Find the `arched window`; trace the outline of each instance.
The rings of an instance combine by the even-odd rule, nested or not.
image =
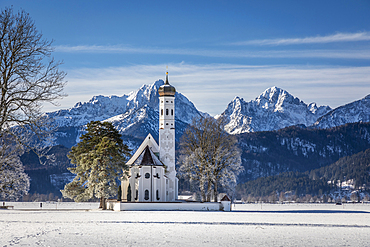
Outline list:
[[[160,200],[159,195],[159,190],[156,190],[156,199],[157,201]]]
[[[171,115],[173,115],[173,109],[171,109]]]
[[[169,115],[169,112],[167,108],[166,111],[166,115]]]
[[[161,109],[161,115],[163,115],[163,109]]]
[[[149,200],[149,190],[145,190],[144,194],[145,193],[144,199],[146,200]]]
[[[136,195],[135,200],[139,199],[138,198],[138,190],[136,190]]]
[[[127,191],[127,201],[130,202],[131,200],[131,186],[129,183]]]

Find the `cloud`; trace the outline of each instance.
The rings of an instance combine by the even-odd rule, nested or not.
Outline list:
[[[234,45],[262,45],[260,46],[267,45],[288,45],[311,44],[329,43],[338,42],[349,42],[366,41],[370,40],[370,32],[358,32],[356,33],[337,33],[332,35],[324,36],[309,37],[301,38],[297,38],[275,39],[271,39],[255,40],[236,42],[230,44]]]
[[[104,53],[115,54],[119,53],[124,54],[132,53],[132,54],[177,55],[182,55],[227,58],[313,58],[358,59],[370,59],[370,49],[360,50],[329,50],[325,49],[319,50],[288,50],[256,51],[234,50],[210,50],[202,49],[204,50],[188,49],[176,49],[148,48],[140,48],[125,46],[98,46],[95,45],[91,46],[55,46],[56,52],[77,53]]]
[[[135,65],[123,67],[95,68],[76,69],[68,71],[66,93],[70,96],[60,101],[62,109],[72,107],[75,103],[88,101],[93,95],[122,95],[138,89],[144,84],[151,84],[161,78],[165,78],[166,65],[169,65],[169,81],[176,87],[177,91],[187,96],[196,106],[200,110],[215,115],[225,110],[229,102],[236,96],[243,98],[247,101],[252,100],[269,87],[276,86],[284,89],[307,103],[315,102],[321,105],[325,104],[334,107],[359,99],[370,93],[370,67],[320,66],[294,66],[290,65],[276,66],[251,66],[232,64],[197,64],[177,63],[175,64]],[[52,111],[60,108],[45,106],[45,110]]]

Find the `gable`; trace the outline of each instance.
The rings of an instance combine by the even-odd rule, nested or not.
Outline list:
[[[159,159],[151,150],[149,147],[150,146],[146,146],[144,150],[132,164],[132,166],[163,166],[162,162]]]
[[[139,157],[143,152],[147,146],[153,153],[159,153],[159,147],[155,140],[150,133],[147,136],[139,147],[134,154],[126,164],[128,165],[132,165]]]

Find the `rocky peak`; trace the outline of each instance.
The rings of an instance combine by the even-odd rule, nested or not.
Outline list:
[[[247,132],[275,130],[293,125],[302,124],[307,126],[313,124],[316,120],[316,119],[329,111],[331,107],[319,107],[314,103],[308,105],[299,99],[293,96],[286,91],[277,87],[272,87],[267,89],[254,100],[246,102],[238,97],[235,97],[233,101],[229,103],[227,109],[220,115],[217,117],[226,117],[228,123],[226,124],[225,129],[230,133],[235,134]]]

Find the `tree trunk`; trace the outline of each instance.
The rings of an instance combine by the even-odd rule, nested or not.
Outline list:
[[[201,201],[204,202],[206,201],[206,197],[204,181],[200,181],[200,187],[201,197]]]
[[[216,180],[214,183],[214,202],[217,202],[218,200],[218,185]]]
[[[209,180],[208,182],[207,197],[207,202],[210,202],[211,201],[212,189],[212,184]]]
[[[102,197],[100,199],[100,203],[99,208],[100,208],[104,210],[106,210],[106,198]]]

